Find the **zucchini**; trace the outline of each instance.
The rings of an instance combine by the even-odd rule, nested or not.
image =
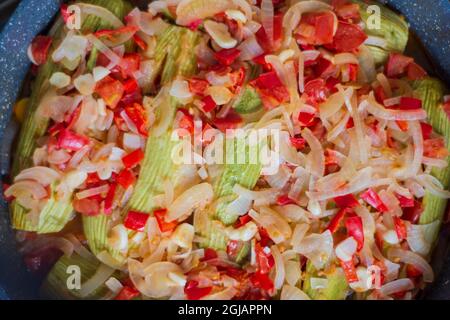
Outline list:
[[[262,105],[261,99],[259,95],[255,89],[247,85],[242,92],[233,104],[233,109],[237,112],[241,114],[246,114],[255,112],[261,109]]]
[[[303,283],[302,289],[311,299],[316,300],[345,300],[349,291],[349,289],[344,272],[341,268],[335,268],[332,272],[327,274],[326,277],[328,281],[328,286],[323,289],[312,289],[310,281],[312,277],[320,277],[311,262],[308,261],[306,269],[306,277]]]

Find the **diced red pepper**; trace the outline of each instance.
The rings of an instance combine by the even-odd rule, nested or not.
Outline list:
[[[217,254],[216,250],[215,250],[211,248],[205,248],[204,251],[204,255],[202,259],[201,260],[202,262],[212,260],[218,258],[218,254]]]
[[[257,260],[258,271],[262,274],[266,274],[270,272],[270,271],[273,267],[275,263],[272,254],[268,253],[265,252],[263,247],[258,243],[257,242],[255,246],[256,262]]]
[[[218,61],[220,63],[223,65],[228,66],[234,63],[235,60],[240,56],[241,52],[241,51],[235,48],[230,48],[232,49],[223,49],[219,51],[214,53],[214,56]]]
[[[281,195],[277,197],[277,201],[276,201],[279,206],[284,206],[290,204],[295,204],[296,202],[290,198],[289,197],[288,195]]]
[[[408,123],[407,121],[397,120],[395,121],[397,125],[400,129],[401,131],[406,132],[408,131],[409,125],[408,127]]]
[[[252,218],[247,214],[244,215],[239,217],[238,219],[233,226],[234,228],[238,228],[246,224],[252,220]]]
[[[252,81],[253,85],[260,89],[274,89],[277,87],[283,86],[283,85],[276,72],[275,71],[272,71],[261,74],[259,77]]]
[[[353,208],[359,206],[359,203],[355,196],[353,194],[349,194],[347,195],[336,197],[333,199],[337,206],[341,208]]]
[[[406,270],[408,278],[416,278],[422,276],[422,271],[417,268],[413,265],[412,264],[408,264],[406,267]]]
[[[230,258],[235,258],[239,252],[242,246],[241,242],[237,240],[230,240],[228,242],[226,250],[227,254]]]
[[[58,138],[57,144],[59,148],[62,148],[71,151],[77,151],[84,147],[85,145],[89,144],[89,139],[86,137],[75,133],[67,129],[64,129],[60,131]]]
[[[348,65],[349,71],[349,80],[354,82],[358,80],[357,79],[359,67],[357,64],[350,64]]]
[[[98,200],[96,199],[89,198],[79,199],[75,198],[73,201],[73,206],[75,211],[87,216],[95,216],[99,214],[100,214],[100,204]]]
[[[177,226],[178,225],[177,221],[167,222],[166,223],[165,217],[167,213],[167,209],[158,209],[153,212],[154,215],[157,220],[160,230],[163,232],[173,231]]]
[[[307,82],[304,89],[304,93],[309,96],[313,103],[314,104],[316,104],[322,102],[326,100],[329,92],[328,91],[325,80],[321,78],[316,78],[318,79],[311,80]]]
[[[433,131],[433,127],[427,123],[421,122],[420,125],[421,125],[422,135],[424,140],[426,140],[430,139],[431,135]]]
[[[188,280],[186,284],[184,290],[185,293],[188,300],[199,300],[204,297],[208,295],[212,291],[212,287],[204,287],[202,288],[198,287],[199,283],[195,280]]]
[[[421,109],[422,107],[422,100],[414,98],[407,97],[403,97],[400,99],[400,103],[398,106],[399,109],[404,110],[410,110]]]
[[[351,52],[358,48],[367,38],[367,36],[363,30],[359,25],[349,23],[343,21],[339,21],[338,28],[334,37],[333,43],[330,45],[326,45],[326,47],[335,51],[340,52]]]
[[[383,105],[384,104],[384,100],[386,100],[386,94],[382,86],[380,85],[376,87],[374,91],[377,102]]]
[[[260,238],[259,244],[263,247],[270,246],[273,242],[270,237],[267,231],[267,230],[262,227],[259,227],[259,231],[258,231]]]
[[[205,91],[206,91],[209,86],[209,85],[208,81],[202,79],[196,78],[191,78],[188,80],[189,84],[189,90],[194,94],[200,96],[204,96]]]
[[[69,13],[68,9],[68,5],[63,3],[60,7],[60,12],[63,19],[64,23],[68,23],[67,22],[73,15],[74,14]]]
[[[138,35],[136,33],[133,37],[134,40],[138,47],[144,51],[146,51],[148,47],[147,43]]]
[[[273,68],[272,68],[271,64],[267,63],[265,60],[266,54],[262,54],[252,59],[252,61],[256,63],[257,64],[261,65],[263,67],[264,71],[272,71]]]
[[[125,93],[129,94],[137,91],[140,90],[138,82],[134,78],[130,78],[126,80],[123,83]]]
[[[329,12],[322,12],[318,13],[308,13],[303,15],[301,22],[296,34],[297,38],[300,42],[304,44],[319,45],[329,44],[333,42],[333,37],[334,21],[335,17],[333,13]]]
[[[277,13],[274,15],[273,32],[273,43],[270,42],[263,26],[261,26],[255,34],[257,40],[260,45],[263,49],[265,53],[271,53],[278,50],[281,44],[283,27],[282,28],[283,14],[281,13]]]
[[[48,53],[49,50],[52,43],[52,38],[48,36],[46,36],[38,35],[38,36],[34,38],[30,46],[31,53],[35,64],[39,66],[45,63],[47,59]]]
[[[410,222],[414,224],[418,223],[420,217],[424,210],[422,204],[419,202],[415,200],[414,202],[414,206],[413,207],[409,207],[403,208],[403,212],[402,219]]]
[[[394,222],[395,230],[400,241],[405,240],[407,237],[407,230],[406,225],[403,220],[396,216],[392,219],[394,219]]]
[[[140,69],[141,55],[137,53],[129,53],[124,55],[120,62],[120,68],[122,75],[123,78],[126,78],[130,76],[133,77],[135,72]]]
[[[407,75],[408,79],[413,81],[423,79],[426,75],[427,77],[427,72],[419,65],[414,62],[412,62],[408,65],[407,70]]]
[[[330,60],[323,57],[319,57],[316,61],[317,61],[313,68],[316,75],[324,79],[326,79],[330,77],[336,73],[336,67]]]
[[[255,272],[257,273],[253,273],[250,277],[250,280],[253,285],[261,289],[266,291],[270,291],[273,290],[274,286],[273,282],[268,275],[260,272]]]
[[[127,115],[132,121],[138,130],[138,131],[141,135],[146,136],[148,135],[148,121],[146,112],[144,108],[138,103],[134,103],[131,105],[127,106],[124,110]]]
[[[336,8],[336,12],[339,18],[343,19],[344,20],[359,20],[360,16],[359,5],[355,3],[351,4],[347,4],[341,5]]]
[[[140,294],[140,293],[136,288],[128,286],[124,286],[119,293],[114,299],[115,300],[131,300],[139,296]]]
[[[104,201],[104,213],[107,215],[111,214],[115,195],[115,192],[117,188],[117,186],[115,183],[109,185],[109,188]]]
[[[387,76],[391,78],[398,77],[402,75],[406,72],[406,70],[410,63],[415,62],[412,58],[404,56],[403,54],[397,53],[390,53],[389,58],[386,64],[385,68],[385,72]]]
[[[354,121],[352,117],[350,117],[346,125],[346,128],[349,129],[354,127]]]
[[[241,124],[243,120],[241,116],[237,113],[232,110],[228,112],[228,114],[223,118],[215,118],[213,122],[216,127],[220,130],[224,132],[228,129],[234,129],[238,127]]]
[[[130,153],[122,158],[122,161],[125,167],[125,168],[129,169],[134,167],[140,163],[144,158],[144,154],[142,150],[140,149],[136,149],[136,150]]]
[[[327,227],[327,231],[328,230],[332,233],[334,233],[338,228],[346,213],[354,212],[350,209],[348,208],[344,208],[340,210],[339,210],[333,218],[332,218]]]
[[[201,19],[197,19],[189,23],[188,28],[193,31],[196,31],[201,24],[202,24],[203,20]]]
[[[405,208],[410,208],[414,207],[415,203],[414,202],[414,198],[408,198],[403,196],[399,194],[395,194],[395,195],[399,202],[400,206],[400,207]]]
[[[345,222],[345,224],[347,231],[348,235],[354,238],[358,244],[357,249],[359,251],[363,248],[364,244],[364,236],[363,225],[361,217],[357,216],[351,216],[353,217],[348,217]]]
[[[120,81],[116,80],[109,76],[108,76],[100,80],[96,85],[95,92],[105,101],[106,105],[112,109],[116,108],[118,104],[122,98],[124,93],[124,86]]]
[[[339,260],[340,264],[344,272],[348,283],[351,283],[359,281],[356,271],[356,268],[353,259],[349,261],[345,261]]]
[[[442,136],[438,138],[428,139],[424,141],[424,156],[437,159],[445,159],[449,154],[449,153],[445,145],[445,140]]]
[[[388,209],[379,196],[373,189],[369,188],[368,190],[363,193],[360,197],[370,205],[373,207],[378,211],[382,213],[388,211]]]
[[[293,146],[298,150],[301,150],[305,148],[306,144],[306,140],[304,138],[300,137],[290,137],[290,141]]]
[[[202,107],[204,112],[210,112],[216,108],[217,106],[217,105],[210,95],[206,96],[200,101],[202,101],[203,107]]]
[[[125,169],[126,170],[122,170],[116,178],[117,183],[123,187],[125,189],[134,184],[136,180],[136,178],[132,171]]]
[[[149,218],[149,214],[136,211],[128,211],[128,212],[124,220],[124,226],[128,229],[136,231],[144,231],[145,225],[146,225]]]

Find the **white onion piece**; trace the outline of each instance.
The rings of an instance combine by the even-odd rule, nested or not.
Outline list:
[[[52,60],[55,62],[59,62],[63,60],[74,61],[84,54],[86,50],[88,45],[88,41],[87,37],[79,35],[74,34],[73,32],[69,32],[66,36],[61,43],[58,48],[56,48],[52,55]]]
[[[329,284],[329,280],[327,278],[323,278],[311,277],[310,280],[310,284],[312,289],[315,290],[321,289],[325,289],[327,288]]]
[[[368,36],[364,43],[365,45],[376,46],[384,49],[388,49],[388,45],[387,41],[384,38],[370,35],[368,35]]]
[[[357,249],[357,245],[358,245],[356,241],[353,237],[348,237],[348,238],[341,242],[337,245],[335,251],[336,255],[340,260],[344,261],[348,261],[352,260],[354,254],[356,253]]]
[[[70,84],[71,80],[70,76],[69,76],[63,72],[56,72],[54,73],[53,73],[49,81],[51,85],[52,85],[58,88],[59,89],[66,87]]]
[[[359,64],[359,62],[355,55],[351,53],[339,53],[334,56],[334,63],[335,65],[354,64]]]
[[[275,265],[275,272],[274,285],[275,289],[281,289],[285,280],[285,268],[283,259],[281,254],[277,246],[273,245],[271,248],[272,255],[274,259]]]
[[[95,81],[92,75],[93,74],[83,74],[85,75],[81,75],[75,79],[74,80],[74,85],[77,90],[83,95],[86,96],[90,95],[94,92],[95,86]]]
[[[294,223],[302,222],[309,223],[308,213],[306,210],[299,206],[294,204],[287,204],[289,205],[279,206],[275,206],[274,209],[284,217],[284,218],[290,222],[296,222]]]
[[[448,166],[448,162],[445,160],[432,158],[426,157],[424,156],[422,159],[422,163],[427,166],[434,167],[442,169],[447,167]]]
[[[189,217],[194,210],[205,206],[210,203],[214,195],[212,187],[209,183],[202,183],[192,187],[179,196],[171,205],[168,209],[168,212],[166,216],[166,221],[169,222],[176,220],[181,221]]]
[[[79,295],[83,298],[87,297],[88,295],[92,293],[98,288],[104,284],[111,276],[114,272],[115,270],[112,268],[103,264],[101,264],[93,276],[81,285],[81,288],[79,292]]]
[[[226,210],[227,214],[234,215],[243,215],[247,213],[250,209],[252,205],[252,199],[243,196],[239,196],[239,197],[228,204]]]
[[[109,191],[109,186],[106,184],[105,184],[98,187],[87,189],[77,193],[76,194],[77,199],[82,199],[90,197],[97,195],[104,194]]]
[[[425,225],[417,225],[409,224],[407,232],[407,240],[408,244],[412,251],[423,256],[428,256],[436,236],[439,230],[441,224],[439,220],[435,221]]]
[[[293,248],[294,251],[296,251],[299,249],[296,247],[300,246],[300,245],[306,234],[309,229],[309,224],[305,223],[301,223],[296,225],[291,239],[291,244]]]
[[[311,300],[308,295],[298,288],[294,286],[287,284],[283,286],[280,296],[280,300]]]
[[[238,41],[231,37],[228,28],[225,24],[212,21],[213,20],[208,20],[204,22],[204,27],[207,32],[211,37],[221,48],[228,49],[235,47]]]
[[[129,150],[135,150],[140,148],[141,146],[141,139],[139,135],[130,133],[124,133],[123,138],[123,147]]]
[[[414,289],[414,284],[411,279],[406,278],[404,279],[398,279],[383,285],[380,289],[380,293],[383,295],[387,296],[400,292],[408,291]]]
[[[382,73],[378,73],[380,74],[377,74],[376,78],[383,89],[384,92],[387,96],[389,99],[392,95],[392,90],[391,85],[388,78]]]
[[[233,5],[231,1],[225,0],[218,0],[213,2],[206,0],[183,0],[177,5],[176,12],[176,23],[179,25],[187,26],[191,23],[199,19],[204,19],[213,16],[218,13],[224,12],[228,9],[232,9]]]
[[[39,183],[44,186],[48,186],[57,180],[61,178],[61,175],[56,171],[50,168],[41,166],[36,166],[38,167],[34,167],[22,170],[14,179],[15,182],[26,180],[33,180]]]
[[[81,9],[82,19],[83,19],[88,15],[93,15],[98,17],[102,19],[101,20],[105,21],[115,29],[117,29],[124,26],[124,25],[120,19],[114,14],[109,10],[101,6],[94,5],[85,3],[77,3],[76,5]]]
[[[435,177],[431,175],[427,174],[420,174],[415,177],[415,180],[421,185],[429,192],[441,198],[445,199],[449,199],[450,197],[450,191],[446,190],[444,190],[442,183]]]
[[[111,230],[108,237],[108,244],[113,248],[117,250],[122,252],[126,252],[128,248],[129,239],[128,238],[128,234],[127,230],[123,224],[119,224],[115,226],[111,229]]]
[[[406,264],[411,264],[418,269],[423,273],[423,280],[428,283],[432,282],[434,278],[434,274],[432,269],[428,262],[423,258],[419,255],[410,251],[395,248],[391,248],[388,252],[388,258],[391,260],[397,260]]]
[[[299,245],[297,246],[295,251],[305,256],[310,259],[313,264],[317,269],[321,269],[328,262],[331,257],[333,253],[333,238],[331,232],[327,230],[321,234],[311,234],[305,237]]]
[[[52,150],[48,155],[47,161],[51,164],[58,165],[63,164],[70,160],[71,159],[71,155],[65,150],[63,149],[59,149],[61,150]]]
[[[366,46],[362,45],[359,47],[359,51],[357,55],[361,72],[364,74],[364,77],[361,79],[358,80],[364,83],[372,83],[376,78],[376,68],[374,58],[371,52]]]
[[[110,277],[105,283],[105,284],[108,288],[110,290],[115,294],[118,294],[123,288],[123,286],[119,280],[118,280],[114,277]]]
[[[394,121],[397,120],[404,121],[408,121],[421,120],[426,119],[427,115],[425,110],[421,109],[415,110],[395,110],[387,109],[382,106],[376,101],[374,97],[373,92],[371,92],[368,99],[362,102],[363,107],[367,108],[368,112],[369,112],[378,118],[386,120],[390,120]]]
[[[321,143],[312,133],[308,128],[304,128],[302,132],[302,136],[306,141],[311,149],[311,173],[317,177],[322,177],[325,172],[325,160],[324,151]]]
[[[292,231],[289,225],[285,219],[275,211],[268,207],[262,207],[259,209],[259,213],[251,209],[249,212],[250,217],[267,230],[270,238],[277,244],[285,241],[291,237]]]
[[[395,97],[386,99],[383,101],[383,105],[387,107],[393,106],[399,104],[402,98],[401,96],[399,96]]]
[[[210,294],[200,299],[203,300],[231,300],[238,292],[238,290],[233,287],[229,287],[217,293]]]
[[[101,80],[110,74],[111,71],[110,70],[106,68],[101,66],[98,66],[93,69],[93,75],[95,82],[97,82]]]
[[[109,48],[101,41],[92,34],[90,34],[85,37],[89,40],[89,42],[92,44],[103,54],[110,60],[110,64],[106,68],[110,70],[121,63],[121,58],[113,51]]]
[[[272,0],[262,0],[261,3],[261,7],[260,16],[261,22],[268,39],[270,45],[272,46],[274,41],[274,6]]]
[[[327,119],[332,116],[339,111],[344,104],[345,102],[345,98],[343,93],[339,91],[329,96],[327,100],[319,105],[320,115],[321,119]]]
[[[30,194],[34,199],[39,200],[47,197],[48,195],[47,190],[40,184],[34,181],[30,180],[20,180],[22,181],[16,182],[9,187],[5,192],[5,197],[17,197],[21,196],[25,193],[26,194]]]
[[[175,80],[173,82],[169,92],[170,95],[174,97],[179,99],[184,100],[192,98],[192,94],[189,89],[189,85],[187,81],[185,80]]]
[[[286,276],[285,274],[286,281],[289,285],[294,286],[296,286],[301,277],[301,273],[300,262],[298,261],[286,261],[286,256],[283,252],[283,258],[285,261],[285,268]],[[296,256],[298,256],[299,255],[294,252],[292,253]]]

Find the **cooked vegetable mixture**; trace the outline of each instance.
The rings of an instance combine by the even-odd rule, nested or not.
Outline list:
[[[47,36],[37,36],[27,51],[33,65],[32,95],[16,104],[15,117],[22,125],[12,170],[12,179],[3,192],[10,203],[13,225],[28,267],[44,276],[43,295],[50,298],[89,299],[411,299],[435,277],[428,262],[446,209],[450,179],[448,139],[450,135],[450,100],[443,85],[403,53],[408,40],[408,25],[402,17],[382,6],[379,18],[372,15],[367,1],[199,0],[154,0],[144,12],[122,0],[87,0],[63,5],[60,16]],[[251,130],[277,131],[264,142],[250,143],[247,136]],[[174,156],[186,147],[192,147],[194,162],[175,161]],[[209,162],[207,156],[221,152],[229,159],[241,157],[244,161]],[[278,156],[270,171],[261,160],[263,150]],[[68,286],[72,266],[80,268],[80,279]],[[245,135],[230,138],[229,133],[239,131]],[[255,162],[246,156],[257,151]]]

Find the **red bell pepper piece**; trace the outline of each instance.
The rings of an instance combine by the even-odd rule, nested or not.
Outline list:
[[[275,71],[271,71],[261,74],[259,77],[252,81],[252,84],[256,87],[260,89],[274,89],[277,87],[283,86],[283,84]]]
[[[140,294],[140,293],[136,288],[128,286],[124,286],[119,293],[114,299],[115,300],[131,300],[139,296]]]
[[[390,53],[389,58],[386,64],[385,68],[385,72],[387,76],[391,78],[398,77],[404,74],[409,64],[413,63],[414,61],[412,58],[404,56],[403,54],[397,53]]]
[[[267,230],[262,227],[259,227],[258,233],[259,233],[260,238],[259,245],[263,247],[270,246],[273,242],[270,237],[267,231]]]
[[[395,194],[395,195],[399,202],[400,206],[400,207],[405,208],[411,208],[415,206],[414,199],[415,198],[408,198],[403,196],[399,194]]]
[[[116,80],[109,76],[108,76],[100,80],[96,85],[95,92],[105,101],[106,105],[112,109],[116,108],[118,104],[122,98],[124,93],[124,86],[120,81]]]
[[[154,215],[157,220],[160,230],[163,232],[173,231],[177,226],[178,225],[177,221],[167,222],[166,223],[165,217],[167,213],[167,209],[158,209],[153,212]]]
[[[218,258],[218,254],[217,254],[216,250],[215,250],[211,248],[205,248],[204,250],[204,254],[203,258],[200,259],[202,262],[207,261]]]
[[[144,51],[146,51],[148,47],[147,43],[138,35],[136,33],[133,37],[133,39],[138,47]]]
[[[427,72],[419,65],[414,62],[412,62],[408,65],[407,70],[407,75],[408,79],[413,81],[415,80],[419,80],[427,76]]]
[[[315,125],[316,123],[316,118],[314,113],[304,112],[299,112],[298,119],[299,122],[302,127],[310,127]]]
[[[283,14],[281,13],[277,13],[274,15],[273,32],[273,43],[270,42],[263,26],[262,25],[255,34],[257,40],[260,45],[263,49],[265,53],[271,53],[278,50],[281,44],[282,35],[283,27],[282,28]]]
[[[145,226],[147,223],[149,216],[149,214],[136,211],[130,211],[132,210],[128,211],[127,215],[124,220],[124,226],[128,229],[136,231],[144,231]]]
[[[100,212],[100,204],[98,200],[92,198],[76,199],[76,197],[73,201],[73,206],[75,211],[87,216],[95,216],[99,214]]]
[[[241,242],[237,240],[229,240],[227,246],[226,251],[228,256],[233,259],[234,258],[236,257],[239,252],[239,251],[242,246]]]
[[[129,169],[134,167],[140,163],[144,158],[144,154],[142,150],[140,149],[136,149],[136,150],[130,153],[122,158],[122,161],[125,167],[125,168]]]
[[[253,62],[262,66],[265,72],[266,71],[272,71],[272,67],[271,64],[267,63],[265,60],[266,54],[262,54],[252,59]]]
[[[260,243],[256,243],[255,248],[256,259],[259,273],[264,274],[266,274],[270,272],[270,271],[273,267],[275,263],[272,254],[268,253],[265,252],[263,247],[261,247]]]
[[[386,100],[386,94],[382,86],[380,85],[381,86],[377,86],[374,91],[377,102],[383,105],[384,104],[384,100]]]
[[[30,46],[30,49],[32,57],[34,61],[31,61],[36,65],[41,65],[45,63],[47,59],[48,53],[49,50],[52,43],[52,38],[48,36],[46,36],[38,35],[38,36],[34,38]]]
[[[422,271],[417,268],[413,265],[412,264],[408,264],[406,267],[406,270],[408,278],[416,278],[422,276]]]
[[[364,236],[363,225],[361,217],[357,216],[351,216],[353,217],[348,217],[345,222],[345,224],[347,231],[348,235],[353,237],[356,241],[358,245],[356,250],[360,251],[363,248],[364,244]]]
[[[85,145],[89,144],[89,140],[87,137],[74,133],[67,129],[62,129],[64,130],[61,130],[58,137],[57,146],[64,149],[71,151],[77,151],[84,147]]]
[[[148,122],[146,112],[144,108],[138,103],[134,103],[131,105],[127,106],[124,110],[127,115],[132,121],[138,130],[139,133],[144,136],[148,136]]]
[[[290,137],[290,141],[293,146],[298,150],[301,150],[305,148],[306,144],[306,140],[304,138],[298,137]]]
[[[396,216],[392,219],[394,219],[394,222],[395,230],[400,241],[405,240],[407,237],[407,230],[406,225],[403,220]]]
[[[317,61],[313,68],[316,75],[324,79],[328,78],[334,74],[336,70],[336,67],[330,60],[323,57],[319,57],[316,61]]]
[[[116,182],[120,185],[125,189],[134,184],[136,180],[136,178],[132,171],[125,169],[126,170],[122,170],[116,178]]]
[[[239,217],[238,219],[233,226],[234,228],[238,228],[246,224],[252,220],[252,218],[247,214],[244,215]]]
[[[115,192],[117,188],[117,185],[115,184],[111,184],[110,183],[109,188],[104,201],[104,213],[107,215],[111,214],[112,212],[113,203],[115,195]]]
[[[200,101],[202,101],[203,107],[202,107],[204,112],[210,112],[216,108],[217,106],[217,105],[210,95],[206,96]]]
[[[124,55],[119,64],[121,72],[123,78],[126,78],[130,76],[133,77],[135,72],[140,69],[141,55],[137,53],[129,53]]]
[[[388,211],[388,209],[384,203],[382,201],[379,196],[373,189],[369,188],[368,190],[363,193],[360,197],[370,205],[373,207],[378,211],[382,213]]]
[[[295,204],[296,202],[292,199],[287,196],[289,195],[281,195],[279,196],[278,196],[276,201],[279,206],[284,206],[290,204]]]
[[[431,135],[433,131],[433,127],[427,123],[421,122],[420,125],[421,125],[422,135],[424,140],[426,140],[430,139]]]
[[[334,15],[330,12],[322,12],[318,13],[308,13],[303,15],[301,22],[296,35],[299,42],[303,44],[320,45],[329,44],[333,42]]]
[[[316,103],[322,102],[326,100],[329,92],[328,88],[326,87],[326,83],[324,79],[320,78],[316,78],[318,79],[311,80],[307,82],[304,89],[304,93],[309,96],[313,104],[318,104]]]
[[[197,19],[193,21],[187,26],[190,30],[195,31],[196,31],[201,24],[202,24],[203,20],[201,19]]]
[[[415,224],[419,221],[420,217],[424,210],[421,203],[415,200],[414,202],[414,206],[413,207],[409,207],[403,208],[403,212],[402,219],[410,222],[414,224]]]
[[[422,100],[414,98],[407,97],[403,97],[400,99],[400,103],[398,107],[398,108],[402,110],[408,110],[421,109],[422,107]]]
[[[198,287],[199,283],[195,280],[189,280],[186,284],[184,290],[185,293],[188,300],[199,300],[204,297],[208,295],[212,291],[212,287],[201,287],[203,288]]]
[[[129,78],[123,82],[124,90],[126,94],[130,94],[135,92],[139,90],[139,85],[135,78]]]
[[[191,78],[188,80],[189,84],[189,90],[194,94],[200,96],[204,96],[205,91],[206,91],[209,86],[209,85],[208,81],[202,79],[196,78]]]
[[[360,16],[359,5],[355,3],[350,5],[350,3],[348,4],[344,4],[339,6],[335,8],[338,17],[344,20],[359,20]]]
[[[363,30],[359,25],[349,23],[343,21],[339,21],[337,30],[332,44],[325,46],[328,48],[338,52],[351,52],[358,48],[367,38],[367,36]]]
[[[228,129],[234,129],[238,127],[242,122],[243,121],[241,116],[237,113],[232,110],[228,112],[228,114],[223,118],[215,118],[213,122],[214,125],[220,130],[224,132]]]
[[[346,128],[349,129],[354,127],[354,122],[352,117],[350,117],[346,125]]]
[[[353,259],[349,261],[345,261],[339,260],[340,264],[344,272],[348,283],[351,283],[359,281],[356,271],[356,268]]]
[[[343,208],[353,208],[359,206],[359,202],[358,201],[353,194],[349,194],[347,195],[336,197],[334,199],[335,204],[336,203],[338,207]]]
[[[445,159],[448,155],[449,153],[445,145],[445,140],[442,136],[438,138],[428,139],[424,141],[424,156],[432,158],[441,159]]]
[[[409,125],[408,127],[408,123],[407,121],[397,120],[395,121],[397,125],[400,129],[401,131],[406,132],[408,131]]]
[[[235,48],[230,48],[232,49],[223,49],[219,51],[214,53],[214,57],[218,60],[219,63],[223,65],[228,66],[234,63],[235,60],[240,56],[241,52],[241,51]]]
[[[268,275],[260,272],[255,272],[257,273],[253,273],[250,277],[250,280],[253,285],[261,289],[266,291],[270,291],[273,290],[274,286],[273,282],[269,277]]]
[[[340,224],[346,213],[354,212],[350,209],[348,208],[344,208],[340,210],[336,213],[336,214],[330,221],[327,227],[327,231],[328,230],[332,233],[334,233],[338,228]]]

